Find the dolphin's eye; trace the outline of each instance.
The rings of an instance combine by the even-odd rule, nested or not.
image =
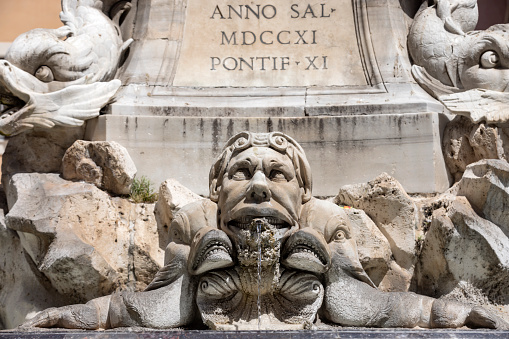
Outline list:
[[[251,178],[251,174],[248,168],[238,168],[234,174],[233,173],[232,179],[237,180],[248,180]]]
[[[344,230],[343,229],[338,229],[332,238],[332,241],[336,241],[343,242],[346,238],[346,234]]]
[[[174,229],[173,231],[172,229],[171,235],[172,239],[177,240],[181,240],[181,236],[179,232],[177,232],[179,231]]]
[[[184,225],[186,225],[185,220],[185,219],[181,213],[177,213],[172,221],[170,225],[169,230],[170,241],[172,241],[176,243],[182,243],[183,239],[183,234],[182,229],[184,229]]]
[[[482,68],[494,68],[499,66],[500,64],[500,59],[498,55],[495,51],[485,51],[481,56],[481,60],[480,61]]]
[[[54,78],[53,71],[47,66],[40,66],[37,70],[35,74],[35,77],[41,81],[46,82],[50,82],[54,80]]]

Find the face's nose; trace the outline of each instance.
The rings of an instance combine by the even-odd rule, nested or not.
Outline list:
[[[265,174],[261,171],[256,171],[252,178],[248,193],[248,198],[255,200],[258,203],[271,200],[271,195]]]

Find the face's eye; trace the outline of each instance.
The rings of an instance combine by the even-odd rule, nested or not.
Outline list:
[[[270,172],[269,179],[272,181],[287,181],[286,177],[283,172],[282,172],[278,170],[273,170]]]
[[[248,180],[251,178],[251,174],[248,168],[240,168],[236,170],[236,172],[232,175],[232,179],[235,180]]]
[[[500,59],[498,55],[495,51],[485,51],[481,56],[481,58],[480,63],[482,68],[494,68],[500,66]]]

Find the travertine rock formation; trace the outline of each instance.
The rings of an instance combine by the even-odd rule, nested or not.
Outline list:
[[[433,219],[429,230],[426,235],[415,273],[418,292],[438,297],[449,293],[465,284],[470,284],[484,295],[492,302],[504,305],[509,303],[508,294],[509,296],[509,239],[498,226],[482,218],[476,214],[465,197],[458,197],[449,203],[447,207],[440,208],[433,213]],[[479,295],[473,294],[470,301],[474,302],[479,301]]]
[[[67,298],[58,293],[51,285],[47,278],[38,271],[30,257],[24,249],[16,232],[6,228],[3,213],[2,213],[0,224],[0,247],[2,255],[2,260],[0,260],[0,329],[10,329],[14,328],[23,322],[27,314],[32,314],[48,307],[61,306],[72,302],[72,298]]]
[[[129,194],[131,186],[137,171],[134,163],[131,159],[126,149],[116,142],[94,142],[81,140],[77,140],[72,146],[68,148],[62,160],[62,175],[64,179],[71,180],[81,180],[93,184],[99,188],[104,189],[115,194],[124,195]]]
[[[507,237],[509,237],[509,200],[509,164],[504,160],[482,160],[468,166],[462,178],[458,184],[457,191],[457,195],[466,197],[478,215],[498,226]]]
[[[494,125],[482,124],[475,124],[465,117],[457,117],[448,123],[444,131],[443,146],[444,157],[449,170],[455,181],[459,181],[468,165],[482,159],[496,159],[507,160],[509,157],[509,137],[507,128],[498,127]]]
[[[159,189],[158,200],[155,206],[155,214],[158,221],[165,225],[169,226],[174,217],[175,213],[184,206],[195,201],[202,199],[202,198],[190,190],[174,179],[169,179],[162,183]]]
[[[110,293],[118,288],[143,289],[150,281],[163,263],[163,250],[159,246],[157,226],[153,214],[153,205],[145,204],[133,204],[125,199],[113,198],[93,185],[85,183],[76,183],[64,180],[57,174],[22,173],[13,175],[6,188],[9,211],[6,217],[6,229],[3,234],[13,239],[11,256],[19,253],[11,265],[19,265],[20,271],[15,273],[15,281],[7,281],[4,286],[6,291],[17,291],[21,293],[27,290],[10,285],[28,277],[34,276],[34,291],[40,291],[41,301],[19,309],[19,314],[6,317],[10,325],[17,325],[22,321],[27,312],[38,311],[49,306],[59,306],[63,303],[84,302],[96,297]],[[11,300],[1,306],[0,314],[5,313],[8,306],[13,304]],[[10,247],[1,247],[2,252]]]
[[[60,173],[62,165],[62,159],[67,149],[78,139],[82,139],[84,135],[84,127],[68,128],[56,127],[50,130],[36,130],[10,138],[5,151],[2,157],[2,183],[5,188],[11,176],[17,173]]]
[[[414,263],[415,257],[415,231],[417,227],[418,219],[418,210],[414,202],[406,193],[401,185],[393,178],[384,172],[383,174],[365,184],[348,185],[341,188],[335,199],[335,203],[348,205],[364,211],[375,223],[390,243],[392,252],[397,263],[405,269],[410,269]]]

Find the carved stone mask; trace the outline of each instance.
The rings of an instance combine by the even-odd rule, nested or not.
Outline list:
[[[303,202],[308,201],[311,195],[311,181],[309,165],[302,149],[294,140],[281,133],[254,133],[242,132],[231,139],[211,170],[210,181],[211,199],[218,202],[218,215],[219,227],[233,239],[239,230],[247,228],[254,218],[264,218],[278,229],[281,237],[290,229],[296,228]]]

